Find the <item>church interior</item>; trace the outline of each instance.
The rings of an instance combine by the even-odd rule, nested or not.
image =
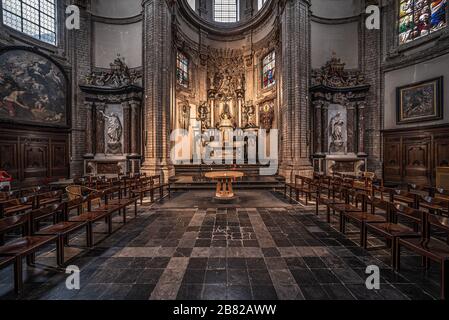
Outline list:
[[[0,13],[0,300],[444,300],[449,297],[449,81],[449,7],[445,0],[1,0]]]

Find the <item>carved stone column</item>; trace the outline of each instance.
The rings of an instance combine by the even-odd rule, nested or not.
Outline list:
[[[92,102],[88,102],[86,101],[84,105],[85,105],[86,113],[86,129],[85,136],[86,142],[85,140],[86,146],[86,153],[83,158],[93,158],[94,156],[93,152],[94,152],[93,148],[94,140],[93,142],[94,137],[93,124],[93,104]]]
[[[130,148],[131,142],[130,144],[131,134],[131,130],[130,109],[130,105],[128,101],[124,101],[126,102],[122,102],[123,114],[123,139],[124,143],[123,148],[123,153],[125,154],[129,154],[131,146]]]
[[[361,102],[358,106],[358,156],[366,156],[365,149],[365,104]]]
[[[96,105],[95,103],[95,108],[96,114],[95,112],[96,132],[96,139],[95,152],[97,155],[101,155],[105,154],[105,135],[104,137],[105,129],[105,123],[104,118],[102,114],[105,110],[105,104],[103,103],[97,103]]]
[[[139,118],[138,113],[139,109],[139,105],[137,102],[133,101],[131,103],[131,122],[130,120],[131,126],[131,155],[135,156],[139,154],[138,146],[139,140]]]
[[[310,42],[309,36],[310,26],[310,2],[306,0],[287,0],[283,2],[283,9],[281,18],[282,70],[282,95],[283,99],[281,112],[285,112],[287,123],[281,124],[287,130],[283,134],[282,143],[283,157],[280,168],[280,174],[286,177],[288,181],[292,180],[296,174],[307,175],[311,175],[313,170],[310,158],[310,146],[309,142],[310,126],[310,108],[308,98],[309,94],[309,90],[308,86],[309,82]]]
[[[318,103],[315,104],[315,130],[314,134],[315,140],[315,152],[316,154],[320,154],[323,152],[322,147],[322,138],[323,134],[322,129],[322,104],[318,102]]]
[[[170,157],[170,135],[171,127],[170,123],[171,115],[171,89],[174,85],[173,68],[174,54],[172,42],[172,17],[171,6],[175,3],[164,0],[143,0],[143,17],[144,25],[143,29],[144,39],[144,67],[145,99],[144,120],[146,137],[145,138],[145,159],[142,167],[142,171],[150,175],[161,174],[166,182],[174,174],[174,169]]]
[[[345,150],[349,153],[354,153],[356,152],[357,144],[356,137],[357,127],[357,123],[356,112],[354,103],[348,103],[347,108],[346,106],[347,112],[347,150]]]

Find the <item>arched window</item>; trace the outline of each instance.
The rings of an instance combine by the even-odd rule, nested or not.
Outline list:
[[[275,51],[273,51],[266,55],[265,57],[262,61],[262,86],[263,88],[267,88],[275,84],[275,67],[276,63],[275,56]]]
[[[189,87],[189,59],[182,53],[178,51],[177,56],[177,68],[176,75],[178,84],[187,88]]]
[[[267,0],[258,0],[258,10],[260,10],[263,6]]]
[[[425,36],[441,29],[447,25],[446,16],[447,4],[447,0],[398,0],[400,8],[399,11],[399,44],[404,44]]]
[[[56,0],[2,0],[2,4],[3,24],[41,41],[55,45],[57,40],[56,35]]]
[[[214,0],[214,20],[218,22],[233,23],[238,22],[239,19],[238,0]]]

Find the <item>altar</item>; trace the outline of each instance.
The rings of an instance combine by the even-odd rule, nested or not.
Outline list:
[[[367,155],[365,151],[365,119],[366,97],[370,87],[365,81],[363,74],[357,71],[349,71],[344,69],[345,65],[335,55],[321,69],[312,71],[312,85],[311,90],[312,100],[314,136],[313,143],[314,152],[312,157],[313,159],[314,171],[328,175],[332,175],[336,173],[352,175],[359,175],[367,170]]]

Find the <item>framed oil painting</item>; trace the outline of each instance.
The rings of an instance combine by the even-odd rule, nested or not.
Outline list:
[[[399,124],[421,122],[443,119],[443,96],[442,92],[443,84],[443,77],[432,79],[397,88],[397,123]]]
[[[68,127],[70,123],[68,105],[69,89],[67,76],[58,64],[44,55],[32,49],[17,47],[0,50],[0,121],[32,125],[58,127]]]

